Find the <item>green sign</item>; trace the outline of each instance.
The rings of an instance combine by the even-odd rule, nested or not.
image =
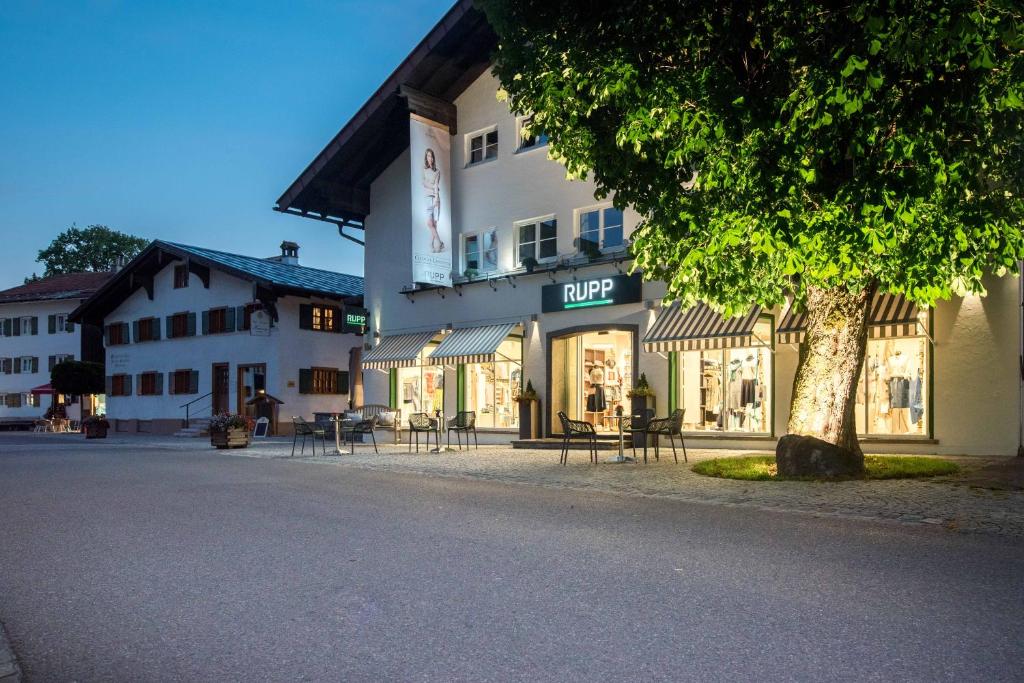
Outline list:
[[[365,309],[356,307],[345,307],[344,317],[343,332],[363,335],[367,325],[367,312]]]

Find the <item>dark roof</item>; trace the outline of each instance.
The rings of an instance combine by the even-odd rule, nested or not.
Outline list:
[[[210,270],[216,270],[253,283],[259,295],[269,300],[282,296],[318,297],[339,300],[348,305],[361,306],[363,291],[362,277],[175,243],[156,240],[148,246],[126,266],[111,278],[71,314],[72,321],[101,324],[104,317],[138,289],[146,288],[152,298],[152,284],[154,275],[172,263],[184,263],[208,287]]]
[[[459,0],[282,195],[274,209],[340,223],[362,221],[369,212],[369,184],[408,147],[410,103],[400,95],[400,88],[411,88],[431,98],[450,103],[490,66],[492,53],[497,45],[497,37],[482,11],[474,7],[472,0]]]
[[[13,303],[69,299],[84,299],[88,297],[112,277],[115,273],[107,272],[82,272],[47,277],[6,290],[0,291],[0,303]]]

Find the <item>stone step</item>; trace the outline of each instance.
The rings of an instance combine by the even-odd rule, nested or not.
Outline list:
[[[187,428],[183,428],[173,434],[175,437],[188,438],[194,438],[207,436],[209,435],[208,426],[202,427],[195,426]]]

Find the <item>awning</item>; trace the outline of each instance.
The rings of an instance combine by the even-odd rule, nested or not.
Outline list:
[[[450,332],[433,351],[427,361],[433,365],[453,365],[465,363],[482,363],[495,362],[497,349],[519,323],[510,323],[488,326],[456,329]]]
[[[31,389],[30,392],[35,395],[53,395],[54,393],[53,389],[50,383],[40,385]]]
[[[687,351],[745,347],[766,345],[770,341],[757,339],[752,332],[762,310],[755,305],[747,314],[739,317],[725,318],[703,303],[682,310],[676,302],[668,307],[663,309],[643,340],[645,350],[651,352]]]
[[[370,369],[388,370],[392,368],[411,367],[419,364],[419,354],[438,333],[434,331],[411,334],[389,336],[382,338],[379,344],[364,354],[362,360],[362,367]]]
[[[923,328],[919,327],[920,311],[917,305],[898,294],[880,293],[875,295],[869,314],[869,337],[875,339],[920,336],[926,336]],[[777,342],[781,344],[798,343],[802,341],[806,326],[806,312],[794,310],[792,306],[783,316],[777,328]]]

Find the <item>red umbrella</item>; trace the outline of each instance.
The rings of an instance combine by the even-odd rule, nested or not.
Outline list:
[[[37,395],[54,395],[53,387],[48,382],[47,384],[41,385],[31,389],[31,393]]]

